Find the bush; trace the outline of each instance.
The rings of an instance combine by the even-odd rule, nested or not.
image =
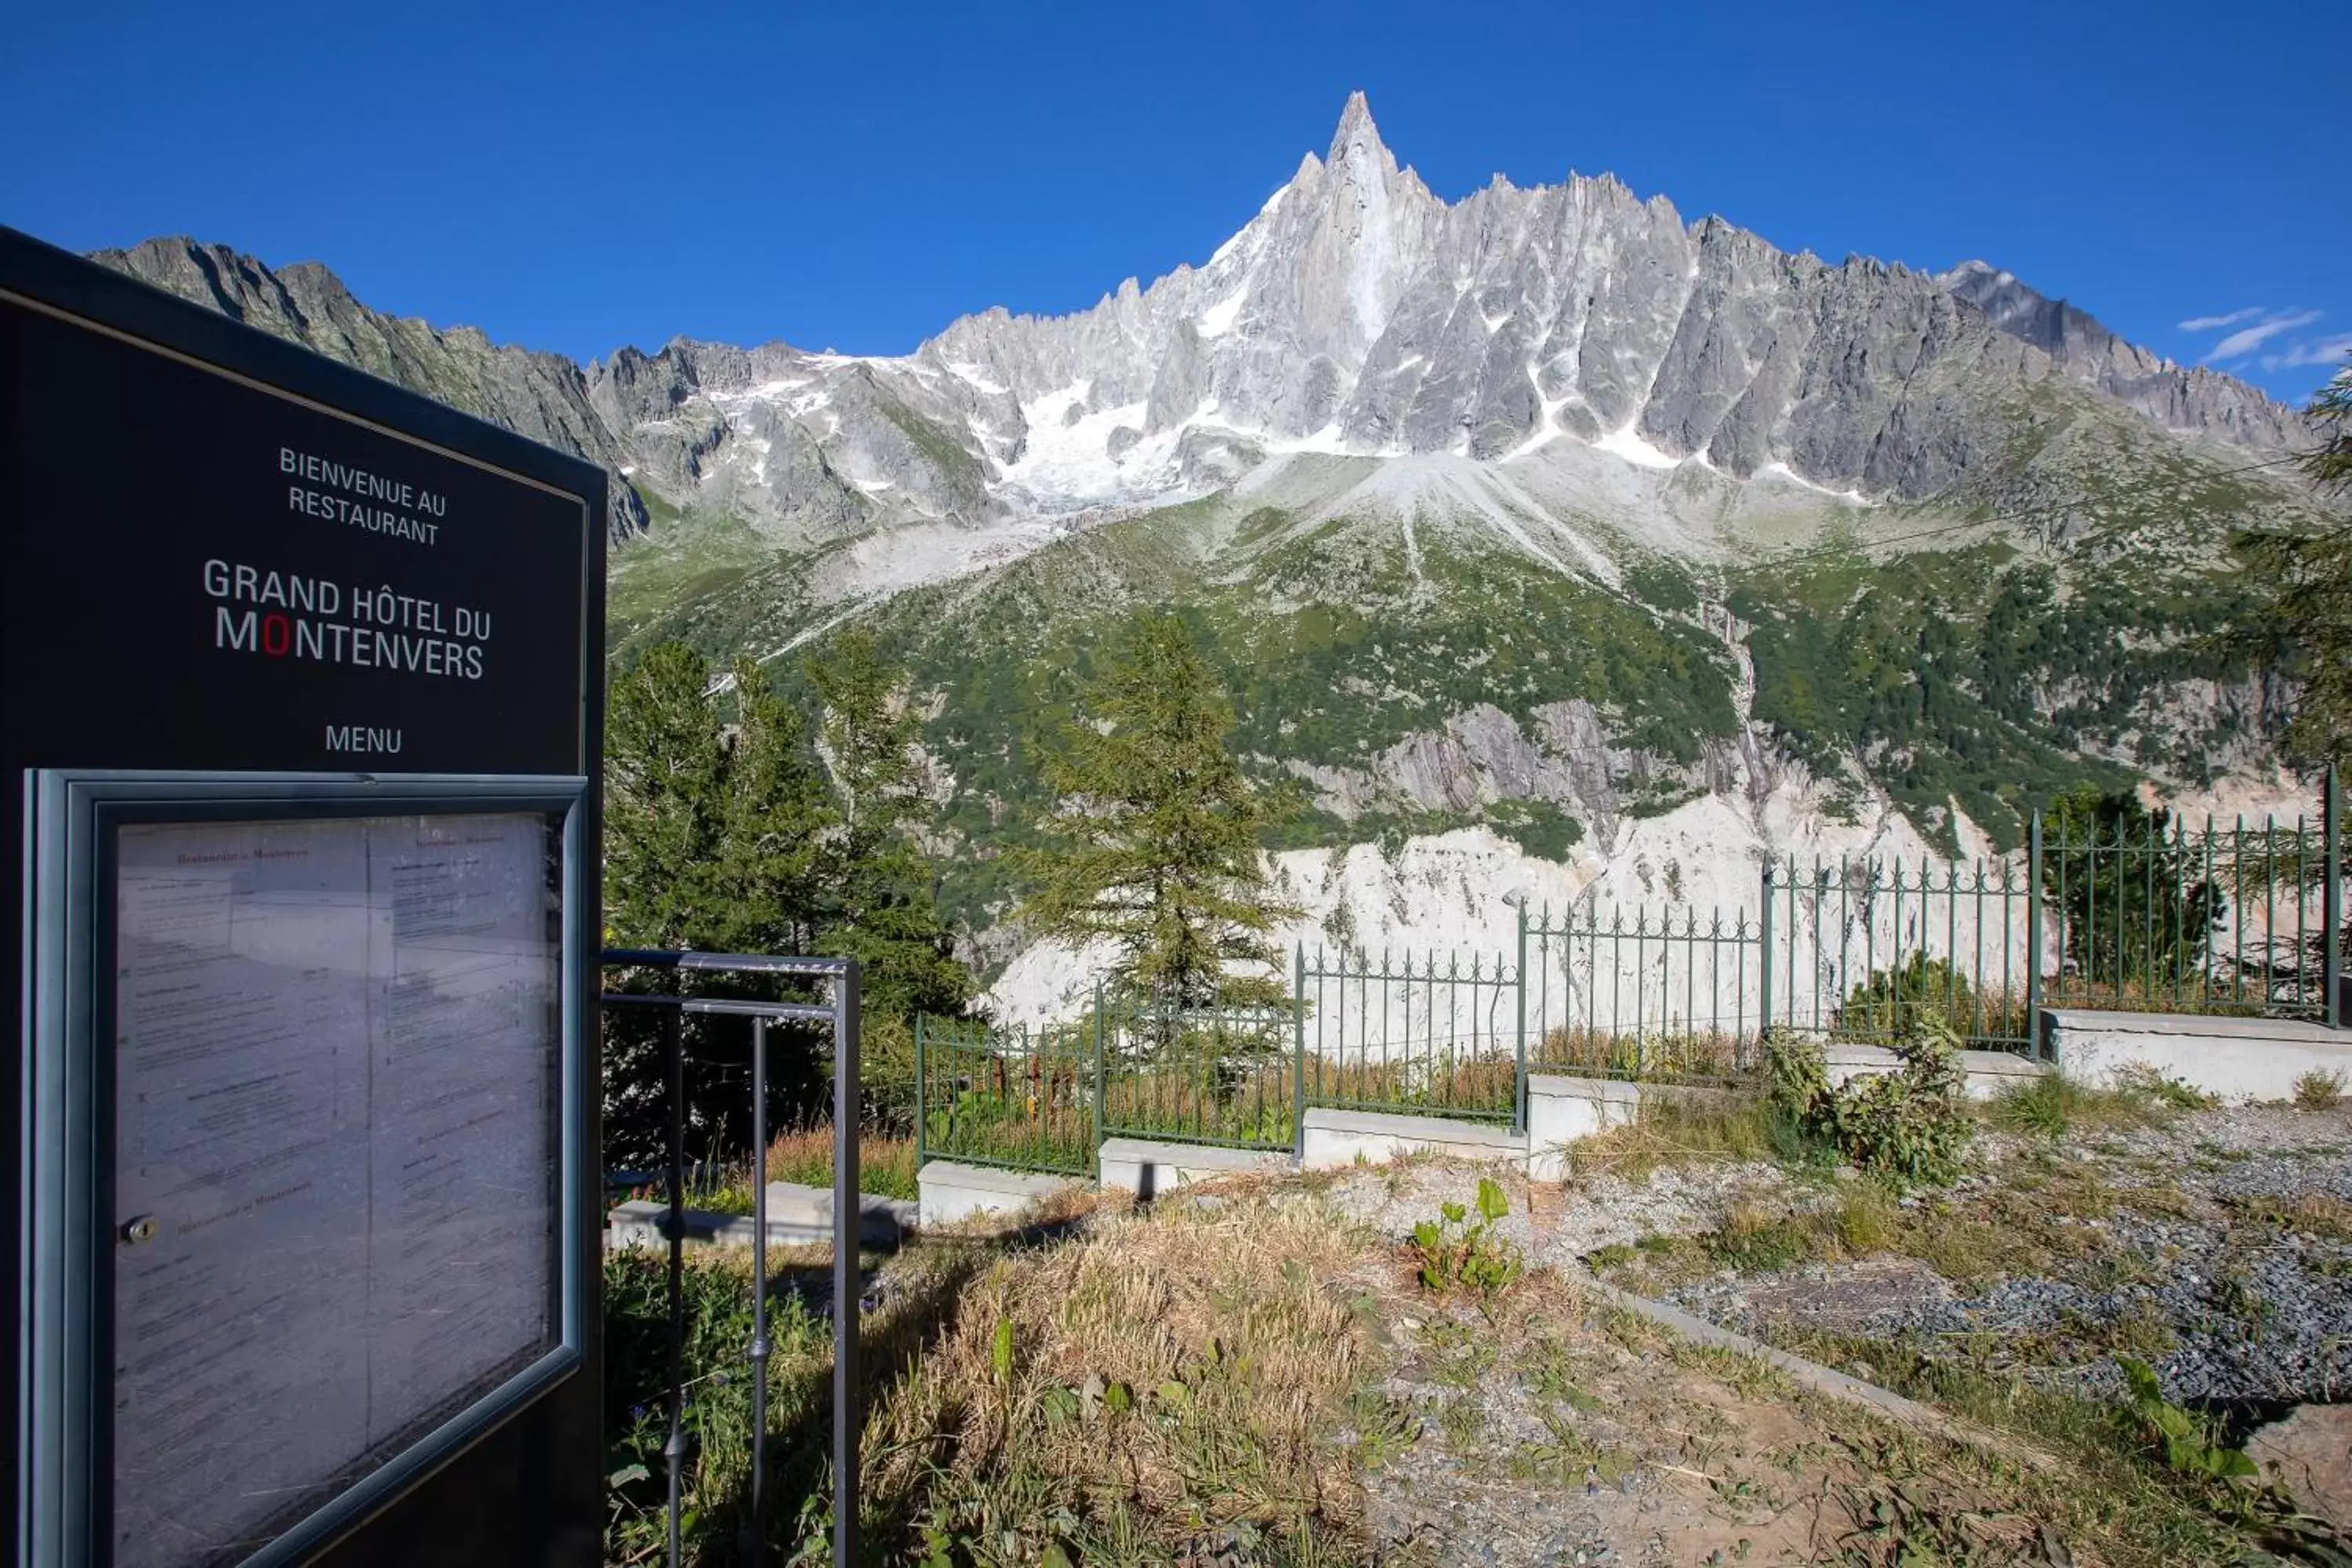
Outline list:
[[[2343,1099],[2346,1083],[2345,1075],[2340,1071],[2323,1071],[2315,1069],[2299,1076],[2293,1087],[2294,1102],[2305,1110],[2326,1110],[2334,1108]]]
[[[1901,966],[1879,970],[1853,987],[1834,1018],[1832,1038],[1880,1042],[1916,1039],[1923,1029],[1940,1026],[1963,1038],[1978,1029],[1979,1000],[1971,981],[1947,958],[1930,958],[1924,951],[1917,951]]]
[[[1830,1086],[1821,1047],[1807,1040],[1775,1038],[1767,1048],[1773,1097],[1805,1131],[1830,1143],[1845,1161],[1898,1184],[1944,1184],[1955,1178],[1971,1125],[1964,1103],[1965,1072],[1959,1061],[1959,1042],[1948,1026],[1929,1020],[1911,1037],[1892,1043],[1902,1063],[1895,1071],[1856,1078],[1839,1088]]]

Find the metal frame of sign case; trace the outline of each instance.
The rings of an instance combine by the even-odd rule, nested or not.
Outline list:
[[[36,1568],[103,1567],[112,1556],[112,1373],[93,1361],[113,1307],[113,1218],[97,1207],[115,1159],[112,1077],[97,1039],[96,962],[113,916],[111,890],[96,885],[113,828],[130,823],[533,812],[562,817],[562,922],[559,1089],[554,1135],[558,1342],[545,1354],[403,1448],[243,1562],[243,1568],[278,1568],[317,1551],[440,1468],[581,1363],[590,1270],[581,1209],[590,1113],[584,1030],[593,1006],[593,932],[578,929],[592,867],[585,852],[593,802],[587,779],[564,777],[276,773],[231,776],[149,772],[43,770],[27,795],[26,986],[35,1025],[27,1035],[25,1224],[31,1287],[26,1303],[24,1430],[20,1433],[26,1563]]]

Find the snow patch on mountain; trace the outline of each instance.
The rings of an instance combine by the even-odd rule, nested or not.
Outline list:
[[[1682,460],[1664,452],[1643,439],[1630,423],[1624,427],[1607,433],[1591,443],[1597,449],[1607,452],[1638,467],[1651,468],[1672,468],[1679,466]]]

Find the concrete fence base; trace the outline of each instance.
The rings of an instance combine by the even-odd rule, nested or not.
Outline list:
[[[774,1181],[767,1185],[767,1238],[771,1246],[830,1245],[833,1239],[833,1194],[829,1188]],[[893,1247],[919,1226],[919,1205],[872,1194],[861,1194],[860,1228],[862,1245],[877,1249]],[[665,1203],[637,1199],[617,1205],[608,1217],[607,1240],[613,1247],[667,1245],[669,1210]],[[759,1232],[751,1215],[688,1208],[682,1211],[684,1238],[689,1246],[751,1246]]]
[[[934,1159],[922,1164],[918,1175],[920,1223],[927,1227],[966,1221],[979,1215],[999,1215],[1016,1220],[1034,1205],[1071,1187],[1085,1185],[1082,1176],[1030,1173]]]
[[[2010,1088],[2032,1081],[2051,1072],[2050,1065],[2008,1051],[1965,1050],[1959,1053],[1966,1075],[1965,1092],[1971,1100],[1989,1100]],[[1853,1079],[1895,1072],[1903,1066],[1901,1058],[1890,1048],[1864,1044],[1834,1043],[1824,1047],[1825,1074],[1832,1087],[1842,1087]]]
[[[1504,1125],[1424,1116],[1318,1109],[1307,1111],[1302,1125],[1301,1168],[1307,1170],[1332,1170],[1353,1165],[1360,1157],[1367,1163],[1380,1164],[1413,1152],[1432,1152],[1475,1161],[1518,1162],[1525,1160],[1528,1141]]]
[[[1123,1191],[1142,1202],[1193,1182],[1242,1173],[1286,1171],[1292,1163],[1288,1152],[1270,1152],[1120,1137],[1107,1139],[1098,1154],[1099,1184],[1104,1192]]]
[[[1528,1079],[1528,1174],[1531,1180],[1549,1181],[1564,1179],[1568,1170],[1567,1147],[1574,1142],[1635,1122],[1643,1103],[1670,1100],[1685,1101],[1727,1101],[1729,1091],[1704,1086],[1667,1085],[1533,1073]]]
[[[2061,1009],[2042,1012],[2043,1037],[2051,1043],[2059,1070],[2073,1079],[2096,1087],[2112,1087],[2137,1069],[2152,1071],[2231,1102],[2291,1100],[2297,1080],[2309,1073],[2338,1073],[2352,1087],[2352,1032],[2303,1021]]]

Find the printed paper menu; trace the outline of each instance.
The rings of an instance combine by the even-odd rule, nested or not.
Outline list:
[[[126,1567],[234,1561],[267,1539],[276,1521],[330,1494],[553,1343],[560,957],[550,822],[535,813],[124,826],[117,837],[114,1010],[117,1120],[114,1519],[116,1560]]]

